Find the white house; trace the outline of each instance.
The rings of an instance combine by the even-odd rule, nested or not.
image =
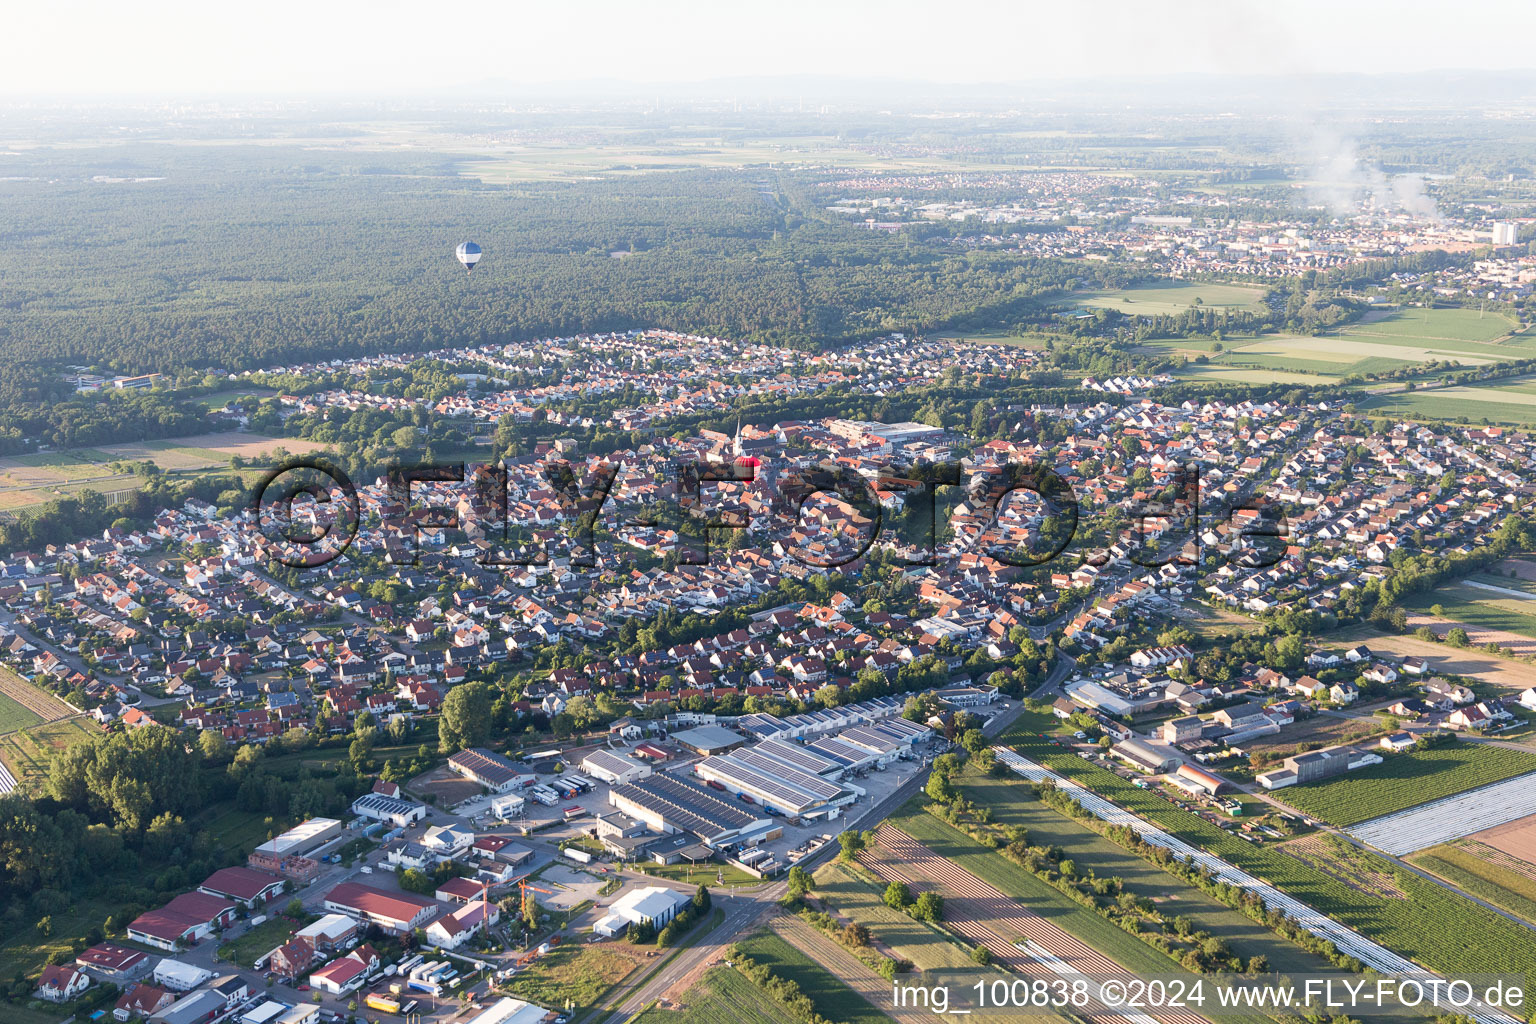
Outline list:
[[[40,998],[51,1002],[62,1003],[74,998],[85,991],[91,985],[91,979],[85,972],[72,965],[51,965],[44,968],[35,994]]]
[[[1518,701],[1521,706],[1530,710],[1536,710],[1536,687],[1529,687],[1518,696]]]
[[[501,915],[496,904],[475,900],[455,911],[441,916],[426,928],[427,942],[444,949],[455,949],[482,927],[496,924]]]
[[[456,825],[444,825],[430,827],[422,837],[421,845],[429,851],[452,857],[466,850],[474,843],[475,837],[473,831]]]

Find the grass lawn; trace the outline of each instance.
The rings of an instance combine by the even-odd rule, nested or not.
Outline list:
[[[0,733],[7,733],[39,724],[43,721],[41,717],[5,694],[0,693]]]
[[[228,850],[245,854],[284,829],[281,822],[274,822],[270,827],[267,823],[267,816],[258,812],[242,811],[226,804],[218,813],[199,817],[196,821],[201,829],[216,836]]]
[[[1197,297],[1201,308],[1234,310],[1263,311],[1263,287],[1203,282],[1198,283],[1171,281],[1163,284],[1140,285],[1123,289],[1074,293],[1065,300],[1066,304],[1117,309],[1128,315],[1155,315],[1178,314],[1195,307]]]
[[[546,1007],[563,1007],[569,998],[577,1011],[590,1007],[637,968],[649,962],[645,952],[654,951],[655,946],[637,947],[620,938],[590,944],[581,936],[572,938],[537,960],[503,984],[502,988],[509,994]]]
[[[1382,763],[1361,768],[1329,780],[1292,786],[1272,793],[1273,797],[1337,826],[1347,826],[1536,770],[1536,753],[1485,744],[1458,744],[1448,747],[1386,755]]]
[[[1414,866],[1444,878],[1464,891],[1536,924],[1536,879],[1500,866],[1478,856],[1471,850],[1455,844],[1445,844],[1414,854],[1407,858]]]
[[[695,866],[682,862],[666,865],[651,863],[627,865],[629,869],[652,877],[695,884],[704,884],[713,888],[721,885],[732,886],[761,884],[762,880],[734,866],[713,862]]]
[[[254,969],[256,959],[285,943],[297,929],[302,927],[313,919],[308,917],[302,920],[291,919],[278,912],[267,921],[234,940],[218,947],[218,955],[221,960],[230,961],[245,969]],[[280,907],[287,898],[283,897],[279,901]]]
[[[796,1024],[796,1019],[775,1001],[768,999],[743,975],[730,967],[716,967],[707,972],[681,999],[685,1009],[663,1009],[653,1006],[631,1020],[630,1024]]]
[[[1037,735],[1055,728],[1049,714],[1025,712],[1003,738],[1014,749],[1110,799],[1189,844],[1203,848],[1244,871],[1264,879],[1299,900],[1409,958],[1441,973],[1525,973],[1536,960],[1536,934],[1438,885],[1396,868],[1386,859],[1361,852],[1374,870],[1393,878],[1406,897],[1388,900],[1369,896],[1332,874],[1285,853],[1282,846],[1250,844],[1231,836],[1199,817],[1140,789],[1106,769],[1046,742]]]
[[[890,1019],[856,992],[846,986],[818,963],[774,933],[765,929],[755,933],[740,944],[746,953],[759,963],[771,968],[775,975],[795,981],[803,993],[812,1000],[818,1013],[837,1024],[882,1024]]]
[[[77,899],[66,911],[52,915],[51,934],[45,937],[31,924],[11,932],[0,932],[0,976],[8,980],[18,973],[35,976],[55,952],[69,951],[73,940],[102,925],[106,918],[120,910],[120,903],[93,899]],[[0,1019],[10,1020],[0,1011]],[[53,1024],[62,1018],[56,1015]],[[123,944],[120,938],[112,940]]]

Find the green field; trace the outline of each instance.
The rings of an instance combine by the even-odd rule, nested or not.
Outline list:
[[[1518,916],[1536,925],[1536,879],[1489,862],[1469,850],[1457,845],[1440,845],[1412,855],[1407,859],[1417,867],[1446,879],[1460,889]]]
[[[1425,593],[1418,594],[1404,601],[1404,605],[1413,610],[1426,613],[1435,605],[1440,605],[1445,617],[1487,629],[1500,630],[1536,638],[1536,601],[1510,596],[1506,596],[1457,583]],[[1498,581],[1497,586],[1509,586],[1504,581]]]
[[[0,930],[0,976],[10,979],[18,973],[33,976],[47,963],[53,954],[70,950],[74,939],[101,925],[106,918],[120,909],[119,904],[113,901],[92,899],[75,899],[65,912],[53,914],[51,935],[45,938],[30,924],[14,929]],[[134,946],[118,937],[113,941]],[[0,1019],[9,1020],[4,1011],[0,1011]],[[54,1021],[63,1019],[55,1015]]]
[[[1235,366],[1219,363],[1199,365],[1191,363],[1175,371],[1174,375],[1181,380],[1193,382],[1258,384],[1285,383],[1317,384],[1317,376],[1281,370],[1262,369],[1249,366]]]
[[[708,971],[682,998],[683,1010],[652,1007],[631,1020],[628,1024],[796,1024],[796,1018],[776,1002],[768,998],[746,977],[730,967],[717,967]]]
[[[1022,825],[1027,829],[1031,846],[1061,846],[1080,871],[1090,871],[1095,877],[1120,877],[1126,891],[1146,898],[1162,909],[1171,905],[1202,928],[1227,941],[1244,960],[1256,955],[1265,955],[1274,969],[1283,971],[1316,972],[1330,969],[1325,961],[1274,935],[1269,929],[1121,847],[1027,793],[1027,785],[1015,776],[995,779],[968,772],[961,787],[967,798],[991,809],[994,821],[1007,825]]]
[[[1273,844],[1256,845],[1238,839],[1198,816],[1137,787],[1102,767],[1041,739],[1038,734],[1055,730],[1055,721],[1046,714],[1024,713],[1004,737],[1015,750],[1096,791],[1188,843],[1204,849],[1396,951],[1440,973],[1525,973],[1536,961],[1536,933],[1439,886],[1395,867],[1383,858],[1360,851],[1362,861],[1394,881],[1406,898],[1367,898],[1351,883],[1289,855]]]
[[[796,982],[803,994],[810,998],[821,1015],[840,1024],[885,1024],[889,1019],[861,995],[846,986],[821,965],[771,931],[763,929],[741,942],[743,949],[755,961],[772,969],[773,974]]]
[[[1123,289],[1074,292],[1063,304],[1099,308],[1114,308],[1128,315],[1176,315],[1196,306],[1196,298],[1201,299],[1200,308],[1262,312],[1266,308],[1263,302],[1264,289],[1260,287],[1206,282],[1197,283],[1175,281],[1158,285],[1140,285]]]
[[[218,946],[218,955],[221,960],[232,962],[245,969],[254,969],[255,961],[288,941],[296,930],[309,923],[310,919],[294,920],[276,912],[270,919],[231,942]],[[280,909],[288,897],[280,897],[278,905]]]
[[[1516,322],[1502,314],[1459,309],[1411,309],[1367,314],[1359,321],[1322,336],[1275,334],[1230,336],[1219,344],[1210,339],[1163,339],[1146,343],[1148,349],[1208,357],[1210,364],[1186,367],[1179,375],[1191,380],[1210,379],[1249,383],[1260,382],[1262,372],[1274,381],[1291,382],[1310,376],[1343,377],[1384,373],[1436,360],[1475,366],[1531,357],[1536,337],[1517,336],[1500,344],[1491,343],[1509,334]],[[1486,389],[1454,388],[1434,391],[1441,406],[1475,400]],[[1386,395],[1371,401],[1371,408],[1390,408],[1395,398],[1407,406],[1417,402],[1428,408],[1436,402],[1429,394]],[[1511,392],[1504,397],[1508,405],[1536,404],[1536,394],[1524,395]],[[1536,419],[1536,407],[1523,416]],[[1469,414],[1466,410],[1439,415]]]
[[[1479,423],[1484,420],[1496,424],[1536,424],[1536,396],[1529,391],[1529,379],[1516,380],[1492,382],[1484,386],[1460,385],[1406,393],[1398,392],[1376,396],[1356,404],[1363,410],[1413,418],[1451,420],[1465,416],[1470,422]]]
[[[4,693],[0,693],[0,733],[7,733],[39,724],[44,720],[35,713]]]
[[[1292,786],[1274,792],[1273,797],[1334,825],[1344,827],[1536,770],[1536,753],[1492,745],[1463,743],[1441,748],[1387,755],[1382,763],[1361,768],[1329,780]]]
[[[44,780],[53,753],[79,742],[101,735],[92,720],[78,716],[36,725],[0,736],[0,756],[19,784],[25,788]]]
[[[1501,313],[1459,308],[1434,309],[1406,307],[1395,311],[1366,315],[1362,320],[1342,328],[1341,333],[1370,338],[1485,343],[1509,335],[1516,326],[1516,321]],[[1525,347],[1536,339],[1520,338],[1518,347]],[[1489,347],[1489,354],[1499,354],[1496,349]]]

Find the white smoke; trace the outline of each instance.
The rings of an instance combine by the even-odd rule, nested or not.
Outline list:
[[[1355,141],[1335,127],[1317,122],[1296,125],[1295,135],[1300,136],[1304,162],[1309,166],[1308,196],[1313,205],[1323,205],[1336,216],[1348,217],[1362,212],[1362,203],[1368,200],[1377,211],[1402,212],[1419,219],[1439,222],[1440,216],[1436,203],[1426,192],[1423,176],[1416,174],[1388,175],[1377,166],[1361,158]]]

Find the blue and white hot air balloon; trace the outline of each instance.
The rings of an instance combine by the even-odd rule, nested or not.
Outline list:
[[[474,267],[481,257],[482,251],[479,245],[471,241],[461,243],[456,250],[457,259],[464,265],[467,271],[472,271]]]

